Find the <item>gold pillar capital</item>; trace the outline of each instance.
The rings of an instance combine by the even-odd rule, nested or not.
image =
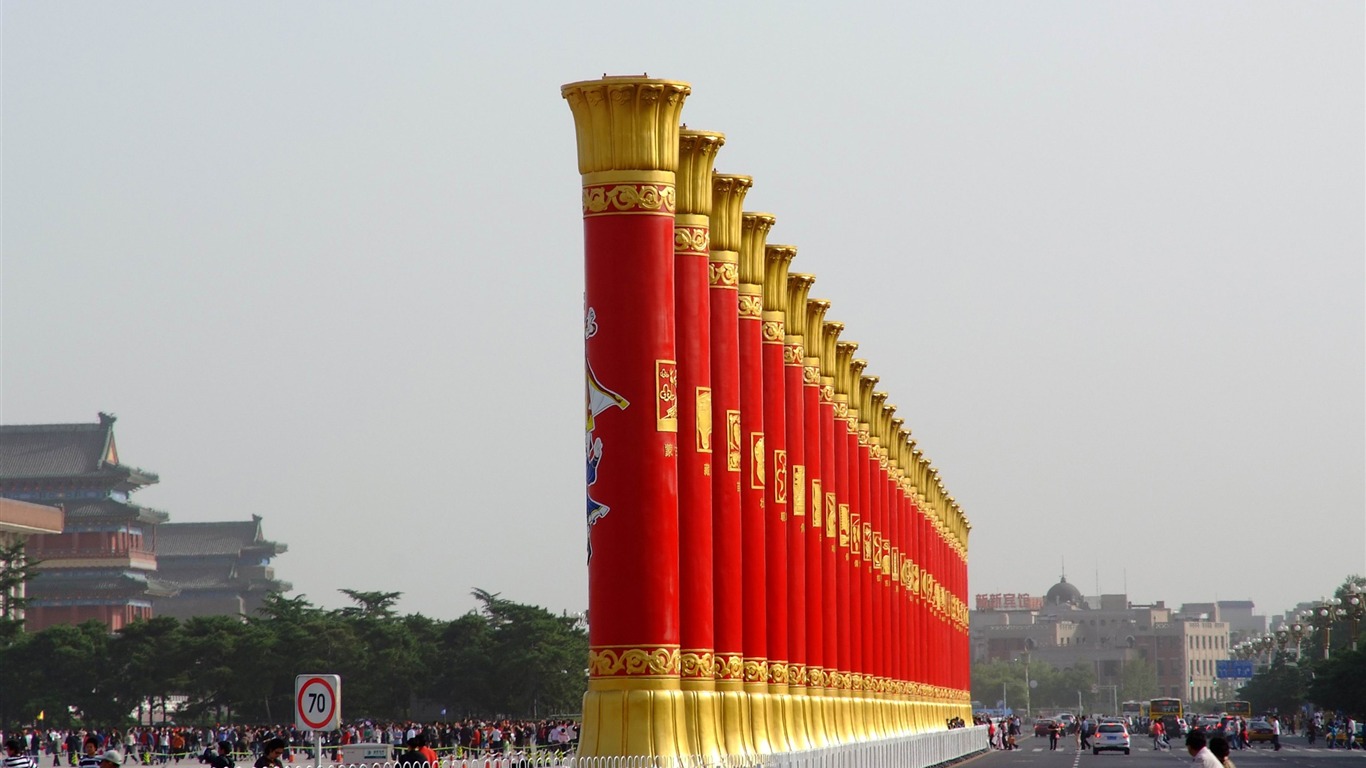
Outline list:
[[[827,331],[824,325],[824,315],[831,305],[829,301],[821,299],[806,299],[806,325],[807,367],[815,370],[813,374],[819,379],[829,376],[825,373],[821,357],[826,344]],[[822,388],[821,400],[833,402],[833,382],[829,386],[830,390],[827,396],[824,392],[827,382],[819,381]]]
[[[854,363],[863,363],[858,372],[858,377],[855,385],[858,391],[857,401],[859,404],[860,422],[869,425],[870,435],[872,425],[876,420],[875,410],[873,402],[873,390],[881,377],[868,374],[863,374],[861,370],[866,369],[867,360],[855,360]]]
[[[679,151],[676,175],[677,203],[676,213],[682,215],[691,214],[711,216],[713,204],[713,167],[717,153],[726,140],[723,133],[685,129],[679,130]]]
[[[788,269],[797,252],[796,246],[783,244],[768,244],[765,249],[764,296],[764,306],[766,311],[782,312],[786,315],[788,302],[787,295],[787,285]]]
[[[772,214],[746,211],[741,216],[740,278],[742,283],[759,286],[764,284],[766,239],[776,220]]]
[[[809,309],[807,305],[809,292],[816,279],[813,275],[802,273],[790,273],[787,278],[787,325],[789,335],[801,336],[806,349],[805,356],[812,354],[816,346],[817,338],[814,333],[807,333]]]
[[[899,468],[904,467],[904,440],[902,436],[904,432],[903,426],[905,419],[893,416],[896,409],[896,405],[888,405],[889,424],[888,439],[887,443],[892,463]]]
[[[640,76],[604,77],[598,80],[572,82],[561,87],[562,97],[568,101],[575,123],[580,174],[625,170],[673,171],[677,169],[679,142],[679,119],[684,102],[691,90],[689,83]]]
[[[836,367],[837,363],[837,349],[839,342],[839,337],[844,328],[844,324],[836,321],[822,321],[823,332],[822,343],[818,353],[821,360],[822,374],[836,380],[837,385]]]
[[[712,202],[710,224],[713,250],[739,252],[741,248],[741,213],[745,197],[752,186],[752,180],[749,176],[730,174],[713,173],[711,181],[712,189]]]

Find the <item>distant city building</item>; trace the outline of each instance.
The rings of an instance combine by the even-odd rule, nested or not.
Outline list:
[[[29,584],[25,629],[33,633],[57,624],[75,624],[94,619],[103,622],[113,631],[162,611],[175,616],[214,615],[244,615],[254,611],[265,591],[291,588],[275,578],[270,560],[287,548],[263,538],[258,517],[243,523],[167,524],[167,513],[134,503],[131,494],[160,480],[156,474],[121,462],[115,440],[113,416],[101,412],[97,423],[28,425],[0,425],[0,498],[61,508],[66,525],[33,534],[27,546],[28,558],[39,561],[39,575]],[[160,529],[171,528],[171,540],[162,548],[159,536]],[[170,566],[164,573],[159,568],[159,553],[164,549]]]
[[[176,589],[176,594],[158,599],[155,604],[157,614],[185,619],[198,616],[230,615],[255,616],[266,594],[289,591],[293,586],[275,578],[272,559],[287,550],[287,545],[264,539],[260,516],[253,515],[251,520],[238,522],[169,523],[159,526],[157,542],[158,577]]]
[[[1224,601],[1182,604],[1178,614],[1185,618],[1201,618],[1228,623],[1233,646],[1247,638],[1263,634],[1269,630],[1267,616],[1254,614],[1255,604],[1249,600],[1222,600]]]
[[[60,508],[9,499],[0,498],[0,547],[8,547],[36,535],[61,533],[64,526],[64,515]],[[25,618],[24,610],[20,607],[26,594],[25,585],[20,583],[11,587],[6,594],[0,594],[0,619],[21,620]]]
[[[1133,605],[1124,594],[1102,595],[1092,602],[1064,577],[1045,593],[1042,607],[1010,610],[977,610],[970,612],[970,630],[974,661],[1021,660],[1065,668],[1081,663],[1093,666],[1098,686],[1122,686],[1125,665],[1143,659],[1154,667],[1158,689],[1154,695],[1196,700],[1217,698],[1223,693],[1215,677],[1215,662],[1229,658],[1229,623],[1220,621],[1182,617],[1159,602],[1153,605]]]

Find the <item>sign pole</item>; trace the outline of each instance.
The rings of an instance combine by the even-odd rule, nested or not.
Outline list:
[[[323,764],[322,741],[322,732],[314,730],[313,735],[314,735],[315,755],[317,768],[322,768]]]

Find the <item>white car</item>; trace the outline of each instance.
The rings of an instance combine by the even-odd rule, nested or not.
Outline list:
[[[1120,722],[1102,722],[1097,727],[1092,739],[1093,754],[1098,755],[1105,750],[1123,751],[1124,755],[1129,755],[1131,750],[1130,735],[1126,726]]]

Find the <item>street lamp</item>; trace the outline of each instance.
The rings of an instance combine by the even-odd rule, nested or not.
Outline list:
[[[1029,668],[1029,655],[1025,654],[1023,664],[1025,683],[1025,694],[1026,698],[1025,717],[1029,719],[1031,711],[1031,698]],[[1020,657],[1012,660],[1014,662],[1020,662]]]
[[[1338,599],[1334,598],[1329,600],[1321,600],[1308,612],[1306,617],[1309,623],[1320,632],[1321,646],[1324,660],[1328,660],[1330,656],[1331,627],[1336,615],[1336,607],[1333,602]]]
[[[1359,623],[1366,614],[1366,589],[1361,584],[1353,582],[1347,587],[1347,597],[1338,611],[1349,621],[1350,646],[1352,651],[1357,651],[1358,627]]]

